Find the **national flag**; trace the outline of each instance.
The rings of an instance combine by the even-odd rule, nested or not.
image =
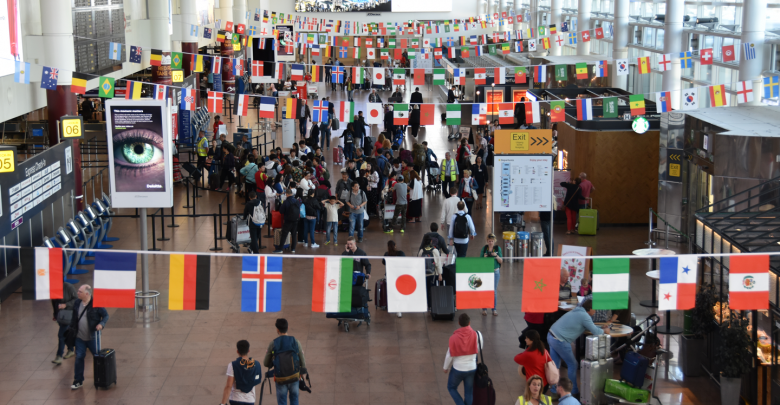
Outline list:
[[[393,125],[408,125],[409,117],[409,104],[393,104]]]
[[[475,52],[476,56],[482,56],[483,54],[483,49],[482,45],[479,45],[475,46]]]
[[[25,62],[20,61],[16,60],[15,63],[15,69],[14,80],[16,83],[29,84],[30,82],[30,78],[29,74],[30,68],[30,64]]]
[[[283,258],[258,255],[251,255],[242,257],[241,288],[241,312],[280,312],[282,308],[282,298]]]
[[[745,57],[745,60],[752,60],[756,58],[756,48],[754,43],[744,43],[743,46],[743,53]]]
[[[461,104],[446,104],[446,125],[461,125]]]
[[[469,58],[470,54],[470,50],[468,46],[464,46],[462,47],[461,48],[461,58]]]
[[[679,56],[681,64],[681,68],[685,69],[686,68],[690,68],[693,66],[692,55],[690,51],[680,52]]]
[[[375,48],[367,48],[366,53],[366,59],[371,60],[377,59],[376,58],[376,52]]]
[[[168,97],[168,87],[164,85],[157,84],[155,85],[154,86],[154,94],[153,98],[157,100],[166,100]]]
[[[514,124],[513,109],[513,103],[499,103],[498,108],[499,124]],[[492,105],[493,109],[495,109],[495,105]]]
[[[644,56],[646,57],[639,57],[638,60],[638,68],[639,74],[643,74],[650,73],[650,67],[649,56]]]
[[[392,49],[396,48],[396,39],[395,37],[391,37],[389,38],[388,39],[388,48]]]
[[[589,78],[587,66],[587,63],[576,63],[575,67],[576,69],[576,78],[579,79],[587,79]]]
[[[291,119],[298,118],[298,108],[297,103],[298,99],[290,97],[286,101],[286,107],[285,111],[284,118]]]
[[[664,54],[660,55],[657,57],[658,63],[658,70],[663,71],[661,72],[666,71],[671,69],[672,59],[672,55],[671,53],[669,54]]]
[[[659,310],[685,310],[695,307],[697,264],[698,260],[696,256],[682,255],[671,257],[661,257],[660,262],[658,300]]]
[[[405,83],[405,69],[393,69],[393,85],[404,85]]]
[[[332,69],[331,78],[331,82],[334,83],[339,83],[343,84],[344,82],[344,66],[337,66],[339,67],[335,67]]]
[[[324,100],[313,100],[312,117],[312,122],[326,122],[329,120],[328,113],[328,101]]]
[[[252,71],[251,76],[254,77],[260,77],[264,75],[264,66],[263,61],[259,60],[252,60]]]
[[[434,48],[434,59],[442,59],[442,49],[440,48]]]
[[[607,77],[608,75],[608,63],[605,59],[604,61],[598,61],[595,66],[595,76],[598,77]]]
[[[340,47],[339,50],[339,57],[343,59],[343,58],[347,58],[347,52],[348,48],[346,47]]]
[[[435,113],[435,104],[419,104],[420,114],[420,125],[424,126],[427,125],[435,125],[434,119]]]
[[[593,309],[600,310],[608,310],[625,309],[628,307],[629,273],[629,258],[621,258],[619,259],[593,259],[593,274],[592,285]]]
[[[122,56],[122,45],[121,43],[111,42],[109,48],[109,59],[114,60],[121,60]]]
[[[180,52],[172,52],[171,57],[171,69],[177,69],[179,70],[183,68],[182,66],[183,62],[183,54]]]
[[[735,61],[735,50],[734,45],[729,45],[727,46],[723,46],[722,49],[722,56],[723,62],[731,62]]]
[[[568,65],[555,65],[554,70],[555,80],[560,81],[564,81],[568,80],[567,69],[568,69]]]
[[[474,80],[475,84],[479,85],[483,85],[486,84],[486,78],[487,76],[486,72],[486,68],[475,68],[474,71]]]
[[[434,68],[433,71],[433,85],[444,85],[445,83],[445,69],[443,68]]]
[[[196,103],[197,97],[195,89],[191,89],[181,88],[181,98],[180,109],[185,110],[196,111]]]
[[[708,49],[704,49],[700,50],[700,61],[701,65],[712,65],[713,63],[713,50],[714,49],[710,48]]]
[[[592,104],[592,98],[576,98],[577,116],[577,121],[591,120],[593,119]]]
[[[340,101],[339,104],[339,120],[343,123],[348,123],[353,122],[355,113],[356,113],[355,108],[355,102]]]
[[[597,27],[599,28],[595,28],[595,38],[598,39],[603,39],[604,37],[604,32],[602,27]]]
[[[749,81],[744,81],[738,82],[737,87],[738,104],[753,102],[753,95],[752,80],[747,80]]]
[[[208,310],[210,293],[210,263],[211,257],[207,255],[183,254],[171,254],[169,268],[169,310]]]
[[[203,36],[203,38],[207,39],[211,39],[212,37],[212,29],[210,28],[204,27]]]
[[[454,46],[450,46],[448,49],[448,58],[452,59],[456,58],[456,49]]]
[[[259,118],[268,118],[273,119],[274,117],[275,107],[276,101],[274,97],[270,97],[260,96],[259,113]]]
[[[496,45],[494,44],[490,44],[488,45],[487,46],[488,50],[488,54],[493,55],[497,54],[496,53]]]
[[[543,48],[546,50],[551,48],[549,37],[545,37],[543,39],[542,37],[542,42]]]
[[[626,59],[616,59],[616,75],[619,76],[623,76],[628,75],[629,71],[629,67],[628,60]]]
[[[247,116],[248,111],[249,99],[249,94],[235,94],[234,110],[234,114],[240,116]]]
[[[780,76],[771,76],[763,78],[764,98],[777,98],[780,94]]]
[[[525,102],[525,107],[526,123],[535,123],[540,122],[540,115],[539,102]]]
[[[389,50],[387,49],[380,49],[380,59],[385,60],[389,60],[390,56]]]
[[[191,65],[193,72],[203,72],[204,68],[203,69],[204,56],[195,54],[193,55],[192,56]]]
[[[291,76],[291,80],[300,81],[302,81],[304,77],[304,66],[301,64],[291,64],[291,70],[290,72]]]
[[[364,69],[360,67],[353,67],[352,70],[352,82],[355,84],[362,84],[364,81]]]
[[[86,89],[87,81],[85,78],[81,77],[74,71],[71,83],[71,92],[77,94],[82,94],[82,95],[86,93]]]
[[[583,31],[582,30],[581,35],[583,42],[590,42],[591,37],[588,31]]]
[[[114,98],[115,85],[114,87],[115,80],[110,77],[105,77],[101,76],[99,79],[99,91],[98,96],[104,98]]]
[[[524,260],[523,273],[523,282],[521,311],[531,313],[550,313],[558,311],[559,285],[561,263],[561,259],[543,258],[528,258]]]
[[[498,68],[494,68],[494,83],[497,84],[505,84],[506,82],[506,68],[504,67],[496,67]]]
[[[719,107],[728,105],[726,95],[725,86],[721,84],[721,85],[709,86],[710,106],[712,107]]]
[[[43,65],[42,71],[41,84],[41,88],[49,90],[56,90],[58,81],[59,69],[55,68],[51,68]]]
[[[381,124],[383,121],[383,111],[381,103],[367,103],[367,107],[366,122],[368,124]],[[381,82],[384,83],[384,81]]]
[[[522,40],[516,40],[515,43],[515,48],[514,52],[519,53],[524,51],[523,44]]]
[[[352,57],[355,59],[359,59],[361,58],[360,54],[361,52],[361,48],[359,47],[354,47],[353,49],[353,53]]]
[[[233,72],[234,76],[242,76],[244,71],[243,66],[243,59],[235,58],[237,59],[233,59]]]
[[[471,35],[469,39],[469,43],[472,45],[477,45],[478,43],[478,37],[475,35]]]
[[[528,39],[528,50],[529,52],[533,52],[537,50],[537,43],[536,39]]]
[[[643,115],[645,114],[645,102],[644,97],[641,93],[636,95],[629,95],[630,108],[630,112],[632,116]]]
[[[136,100],[141,98],[142,84],[141,82],[131,81],[126,81],[125,99]]]
[[[93,307],[116,308],[135,308],[137,253],[122,253],[106,251],[96,251],[93,280]]]
[[[334,313],[351,311],[353,271],[353,259],[334,256],[316,257],[313,260],[313,265],[312,312],[325,312]]]
[[[552,35],[557,33],[557,30],[556,25],[550,25],[549,30],[549,34]]]
[[[550,101],[550,112],[551,122],[561,122],[565,121],[565,101]]]
[[[494,272],[494,259],[490,258],[476,258],[460,257],[456,259],[456,274],[457,306],[460,310],[467,309],[494,308],[495,285]]]
[[[38,300],[63,299],[63,285],[64,281],[63,264],[63,252],[61,248],[57,248],[37,247],[33,248],[23,247],[20,254],[20,261],[22,269],[22,300]]]
[[[233,30],[233,22],[231,21],[227,21],[225,26],[225,30],[229,32],[232,32]]]
[[[547,78],[546,71],[546,65],[535,65],[537,66],[533,66],[534,76],[534,82],[537,83],[542,83],[546,82]]]
[[[502,55],[503,54],[509,54],[510,52],[510,44],[508,42],[501,44]]]
[[[425,83],[425,69],[413,69],[413,84],[416,85],[424,85]]]
[[[372,83],[373,85],[377,85],[384,86],[385,84],[385,69],[380,67],[376,68],[372,68]]]
[[[426,260],[432,259],[393,257],[387,257],[386,262],[387,302],[387,311],[392,312],[427,312],[426,276],[425,272]]]
[[[218,113],[216,114],[222,113],[223,109],[223,93],[214,91],[208,91],[208,101],[207,105],[208,107],[208,111],[212,113]]]
[[[577,44],[577,37],[576,33],[572,33],[574,32],[568,34],[568,40],[570,45],[574,45]]]
[[[656,101],[657,113],[663,113],[668,112],[672,110],[671,96],[671,92],[667,91],[661,92],[656,93]]]
[[[692,110],[698,108],[698,93],[697,88],[690,88],[684,90],[682,96],[682,110]]]
[[[602,108],[602,114],[603,118],[616,118],[618,115],[618,97],[608,97],[603,99]]]
[[[768,309],[769,301],[769,255],[732,255],[729,259],[730,263],[729,274],[729,306],[731,310],[764,310]]]
[[[155,66],[161,66],[162,64],[162,51],[158,49],[152,49],[150,55],[150,65]]]
[[[455,68],[453,72],[453,84],[456,85],[465,85],[465,73],[466,69],[462,68]]]
[[[526,68],[524,67],[515,67],[514,70],[514,80],[515,84],[522,84],[527,82],[527,75]]]
[[[214,74],[221,74],[221,64],[222,58],[218,56],[214,56],[212,60],[212,66],[211,73]]]
[[[471,125],[487,125],[487,117],[486,115],[487,111],[487,107],[485,103],[476,103],[472,105],[472,118]]]

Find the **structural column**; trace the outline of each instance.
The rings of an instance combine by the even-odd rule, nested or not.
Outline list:
[[[199,28],[198,36],[191,36],[191,25],[198,25],[197,15],[196,0],[181,0],[181,18],[182,22],[181,26],[182,46],[182,51],[184,54],[183,68],[185,77],[186,77],[192,74],[194,66],[191,65],[192,58],[190,54],[198,54],[198,39],[202,32],[203,27]]]
[[[246,14],[247,6],[247,0],[233,0],[233,17],[234,27],[239,24],[247,24]]]
[[[499,20],[501,17],[503,12],[507,11],[506,4],[506,0],[499,0],[499,6],[497,12],[499,16]],[[506,21],[504,21],[504,25],[503,27],[499,26],[498,29],[499,31],[503,31],[507,30]]]
[[[588,31],[588,35],[592,35],[591,28],[591,20],[590,22],[591,14],[592,0],[578,0],[578,13],[577,30],[576,34],[578,38],[577,45],[577,55],[585,56],[590,54],[590,41],[586,42],[582,40],[581,32]]]
[[[762,72],[764,68],[765,32],[766,18],[765,13],[767,9],[767,0],[746,0],[743,5],[741,44],[754,44],[753,49],[755,49],[756,57],[750,60],[746,60],[744,47],[741,51],[741,55],[739,65],[739,81],[753,81],[753,102],[749,105],[761,105],[762,85]]]
[[[521,27],[519,20],[522,13],[522,7],[521,0],[514,0],[514,7],[515,15],[513,29],[516,31],[522,28]]]
[[[628,59],[628,49],[629,27],[628,23],[629,19],[629,12],[630,0],[615,0],[614,5],[613,36],[613,59]],[[626,90],[628,87],[628,76],[617,76],[617,71],[616,64],[612,62],[612,70],[611,74],[613,82],[613,87],[617,87]]]
[[[224,29],[228,20],[235,23],[233,20],[233,10],[234,0],[219,0],[219,19],[221,19],[221,24],[220,29]]]
[[[664,54],[670,54],[674,57],[678,55],[682,50],[683,29],[684,7],[684,0],[666,0],[666,13],[664,23]],[[680,63],[670,63],[670,69],[662,72],[662,90],[671,92],[672,109],[679,109],[680,105],[681,75],[682,68]],[[663,55],[658,56],[663,58]]]
[[[550,19],[550,24],[556,26],[558,33],[550,37],[551,47],[550,51],[550,55],[561,55],[562,53],[563,42],[559,45],[556,41],[561,32],[562,24],[562,18],[561,20],[563,1],[565,0],[551,0]]]
[[[150,24],[151,35],[149,36],[150,48],[164,51],[162,57],[162,66],[152,66],[152,81],[157,84],[172,85],[172,81],[170,61],[170,53],[171,47],[169,21],[169,15],[168,2],[162,1],[148,2],[148,13]]]

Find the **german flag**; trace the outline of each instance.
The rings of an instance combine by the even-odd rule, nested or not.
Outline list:
[[[127,81],[125,95],[125,99],[137,100],[141,98],[142,83],[133,81]]]
[[[150,59],[150,64],[153,66],[161,66],[162,62],[162,51],[157,49],[153,49],[151,50]]]
[[[325,47],[321,49],[322,55],[324,57],[330,57],[332,56],[331,51],[332,53],[332,47],[330,46],[325,46]]]
[[[86,93],[87,79],[83,76],[74,71],[72,78],[71,88],[71,92],[77,94],[82,94],[82,95]]]
[[[176,254],[171,254],[170,259],[169,296],[169,310],[209,310],[210,272],[210,255]]]
[[[225,35],[226,31],[222,30],[219,30],[217,36],[217,42],[224,42],[226,37]]]
[[[319,82],[324,82],[324,73],[323,71],[324,67],[315,65],[313,67],[312,65],[311,77],[311,81],[316,83]]]
[[[291,97],[286,99],[286,106],[285,117],[283,118],[293,119],[297,118],[297,110],[298,112],[297,103],[297,99]]]

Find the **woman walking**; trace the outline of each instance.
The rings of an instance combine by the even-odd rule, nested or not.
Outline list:
[[[410,173],[410,182],[409,186],[410,192],[410,197],[407,215],[409,223],[416,222],[421,222],[422,211],[423,187],[422,181],[417,171],[413,170]]]
[[[476,209],[481,209],[482,207],[481,201],[482,197],[485,192],[486,185],[488,181],[489,175],[488,177],[487,167],[484,163],[482,157],[478,155],[476,158],[475,162],[471,167],[471,172],[472,176],[476,182],[477,186],[476,190],[477,194],[476,203]]]
[[[564,203],[567,219],[567,230],[566,234],[571,234],[575,232],[579,207],[579,200],[582,198],[580,185],[581,179],[577,176],[573,181],[560,183],[561,186],[567,189],[564,199]]]
[[[480,257],[490,258],[490,257],[494,258],[494,306],[492,310],[492,316],[498,316],[497,309],[497,293],[500,276],[500,268],[503,261],[501,247],[496,245],[496,236],[492,233],[487,236],[487,244],[482,249],[480,253]],[[487,308],[482,308],[482,315],[487,316]]]

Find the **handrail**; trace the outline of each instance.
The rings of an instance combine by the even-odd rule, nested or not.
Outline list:
[[[747,200],[761,196],[773,191],[780,189],[780,176],[774,178],[761,183],[755,186],[751,187],[736,194],[730,196],[726,198],[715,202],[696,211],[698,213],[705,213],[709,212],[709,209],[713,207],[722,203],[727,200],[732,200],[736,197],[748,193],[748,197]],[[754,196],[750,196],[749,193],[756,189],[757,189],[766,185],[771,182],[778,182],[778,186],[770,190],[766,190]],[[728,209],[744,202],[746,200],[740,200],[739,202],[735,202],[725,207],[725,209]]]

